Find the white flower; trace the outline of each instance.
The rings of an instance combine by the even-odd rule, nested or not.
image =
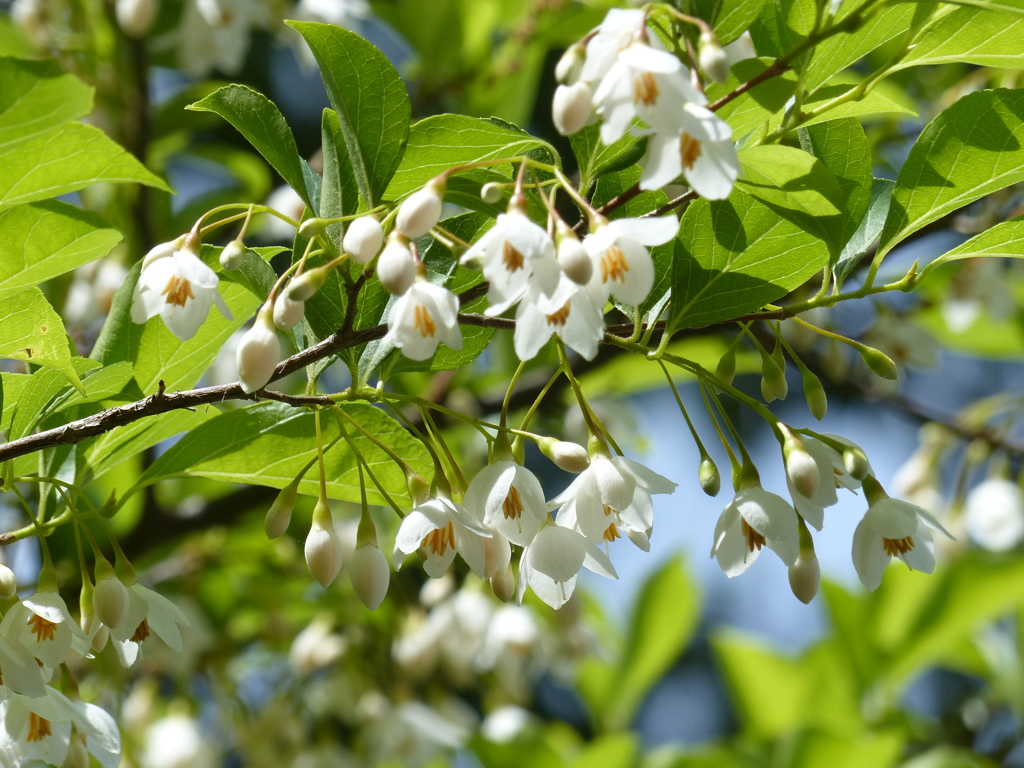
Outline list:
[[[796,510],[805,520],[817,530],[822,530],[824,519],[824,508],[837,503],[835,460],[842,466],[842,456],[820,441],[807,436],[801,436],[800,440],[804,449],[803,455],[807,457],[807,470],[817,475],[817,482],[811,495],[806,495],[799,490],[789,471],[792,458],[787,456],[787,485]]]
[[[178,338],[184,341],[194,336],[208,316],[211,306],[216,305],[225,318],[232,319],[232,315],[217,289],[219,280],[215,272],[203,263],[192,249],[183,247],[167,256],[158,257],[144,265],[134,291],[130,316],[135,323],[144,323],[156,315],[160,315],[168,329]]]
[[[710,200],[721,200],[728,197],[739,174],[740,165],[731,137],[731,127],[713,113],[702,106],[686,103],[678,110],[676,126],[672,131],[660,131],[649,137],[647,151],[640,164],[644,168],[640,181],[641,189],[649,190],[663,187],[682,175],[695,192]]]
[[[236,75],[241,71],[249,46],[251,29],[258,26],[265,26],[270,20],[269,7],[257,0],[189,0],[185,6],[178,32],[178,63],[185,72],[198,79],[206,77],[212,70],[217,69],[228,75]]]
[[[16,642],[9,642],[0,636],[0,673],[5,687],[16,693],[23,694],[30,697],[37,697],[45,694],[46,682],[49,678],[49,669],[40,667],[36,659],[27,648]],[[44,679],[44,668],[46,672],[46,679]]]
[[[360,601],[370,610],[376,610],[384,600],[390,583],[390,567],[384,555],[376,545],[368,544],[355,549],[349,568],[349,575],[355,592]]]
[[[374,258],[381,249],[384,235],[383,230],[378,220],[373,215],[366,215],[353,220],[348,226],[343,239],[343,249],[350,259],[361,264],[366,264]]]
[[[608,578],[618,578],[614,568],[606,554],[577,531],[554,524],[546,524],[537,534],[532,541],[522,552],[516,600],[521,604],[528,585],[539,598],[553,608],[558,609],[571,597],[575,587],[579,570],[584,567]]]
[[[793,564],[789,566],[788,573],[789,582],[793,593],[803,604],[809,604],[819,590],[820,584],[820,565],[813,551],[805,557],[802,553]]]
[[[416,238],[425,235],[437,224],[441,214],[445,187],[444,181],[435,178],[403,201],[399,208],[395,221],[395,227],[401,234],[408,238]]]
[[[401,296],[408,292],[416,277],[416,263],[406,238],[396,231],[390,235],[387,243],[377,261],[376,268],[376,275],[382,286],[392,295]]]
[[[20,645],[51,670],[64,662],[74,638],[85,639],[84,634],[72,618],[63,599],[54,591],[44,590],[24,599],[10,608],[0,624],[0,635],[10,643]]]
[[[729,578],[742,574],[756,560],[763,546],[769,546],[788,567],[797,559],[799,548],[798,520],[794,508],[782,498],[765,490],[758,485],[740,490],[725,509],[717,522],[711,554],[716,557],[720,566]]]
[[[639,305],[646,300],[653,286],[655,276],[653,262],[646,247],[663,244],[673,239],[678,231],[678,222],[674,214],[656,218],[628,218],[612,220],[600,225],[583,240],[583,245],[594,261],[595,270],[589,286],[599,288],[605,301],[609,295],[614,295],[626,304]]]
[[[567,489],[553,499],[551,504],[560,506],[557,519],[559,525],[577,530],[593,543],[611,542],[620,536],[620,532],[639,534],[630,538],[642,549],[649,549],[648,540],[654,519],[652,494],[670,494],[676,489],[676,484],[639,463],[622,456],[608,457],[598,456],[593,459],[588,467],[576,477]]]
[[[361,24],[371,16],[371,11],[367,0],[300,0],[289,13],[289,18],[305,21],[311,21],[328,24],[358,31]],[[311,70],[316,64],[315,59],[305,40],[293,30],[289,30],[288,38],[293,44],[304,67]]]
[[[870,506],[854,532],[852,552],[853,562],[862,583],[870,590],[876,589],[881,583],[883,572],[893,556],[897,557],[913,569],[929,574],[934,570],[935,562],[934,542],[929,527],[949,535],[932,515],[920,508],[905,501],[884,496]]]
[[[638,9],[622,9],[612,8],[608,13],[596,33],[587,44],[585,58],[578,78],[594,83],[600,81],[613,66],[621,50],[629,46],[637,37],[643,28],[645,19],[645,12]]]
[[[274,308],[265,304],[257,314],[254,324],[243,336],[236,350],[236,363],[242,390],[247,393],[255,392],[268,384],[280,359],[281,350],[273,318]]]
[[[527,545],[539,529],[550,517],[543,490],[539,481],[531,471],[511,460],[505,460],[496,462],[480,471],[471,481],[464,498],[464,506],[487,526],[503,534],[509,541],[522,546]]]
[[[517,356],[524,361],[532,359],[555,333],[568,346],[589,361],[597,354],[599,344],[604,335],[603,311],[606,298],[601,288],[594,286],[580,286],[563,273],[552,296],[546,296],[540,286],[534,283],[529,284],[517,310],[514,337],[514,345]]]
[[[552,120],[559,133],[565,136],[573,134],[585,127],[590,119],[593,111],[593,95],[590,85],[585,81],[579,80],[570,85],[559,85],[556,89],[553,99],[552,108]]]
[[[334,632],[332,620],[325,614],[316,617],[301,631],[294,638],[288,656],[290,669],[296,676],[306,676],[337,661],[347,651],[348,643],[344,637]]]
[[[1015,548],[1024,538],[1024,494],[1018,484],[1002,478],[990,477],[974,487],[966,497],[965,521],[967,532],[974,541],[986,549],[1000,552]]]
[[[482,578],[485,570],[485,555],[483,539],[492,536],[490,532],[463,507],[444,496],[436,496],[414,508],[403,520],[397,532],[393,562],[397,570],[401,565],[402,558],[420,549],[424,555],[424,571],[433,578],[440,578],[448,569],[457,551],[474,572]]]
[[[285,184],[274,189],[266,200],[266,205],[296,221],[301,220],[306,204],[290,185]],[[290,242],[295,235],[295,228],[276,216],[269,215],[263,220],[261,233],[273,240]]]
[[[729,76],[729,64],[728,55],[718,42],[717,37],[712,33],[701,33],[698,46],[700,66],[710,79],[718,83],[725,83]]]
[[[427,360],[434,354],[440,341],[456,351],[462,349],[462,337],[457,318],[459,306],[458,298],[444,287],[432,284],[424,280],[417,280],[408,291],[395,302],[388,317],[388,331],[384,340],[401,349],[405,356],[413,360]]]
[[[154,633],[173,650],[178,652],[182,651],[182,640],[179,626],[186,627],[190,626],[190,622],[183,612],[167,598],[135,582],[127,587],[129,595],[129,608],[125,618],[118,627],[110,628],[110,635],[113,641],[115,650],[123,666],[129,667],[137,660],[141,644]]]
[[[689,83],[689,71],[673,54],[636,42],[619,52],[617,59],[594,92],[593,103],[603,121],[600,134],[603,143],[612,144],[624,134],[634,119],[638,117],[657,133],[678,131],[679,105],[685,102],[706,103],[706,98]]]
[[[147,768],[214,768],[218,763],[217,756],[212,746],[203,736],[195,719],[183,714],[173,714],[152,723],[145,731],[141,760],[141,764]]]
[[[273,320],[276,327],[282,330],[291,330],[304,318],[305,302],[292,299],[285,293],[277,297],[273,306]]]

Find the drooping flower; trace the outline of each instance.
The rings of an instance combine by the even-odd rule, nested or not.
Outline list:
[[[731,578],[742,574],[757,558],[762,547],[766,546],[774,551],[787,566],[793,565],[799,553],[798,521],[795,510],[786,500],[755,485],[738,491],[717,522],[711,555],[715,557],[726,575]]]
[[[639,9],[625,9],[611,8],[596,32],[586,45],[585,56],[579,68],[578,78],[595,84],[603,79],[615,63],[620,51],[630,45],[642,31],[645,21],[645,12]]]
[[[559,277],[558,285],[551,296],[546,296],[538,284],[529,284],[517,310],[514,337],[514,345],[517,356],[523,361],[532,359],[555,333],[565,344],[588,360],[594,359],[604,332],[603,310],[606,299],[601,288],[594,286],[582,286],[574,282],[563,272]]]
[[[973,488],[966,497],[965,522],[967,531],[973,541],[986,549],[999,552],[1012,549],[1024,540],[1024,494],[1018,484],[1004,478],[990,477]]]
[[[122,665],[129,668],[137,660],[141,644],[152,634],[155,634],[174,651],[180,652],[182,648],[182,639],[179,627],[189,627],[190,623],[186,615],[173,602],[156,592],[136,583],[127,586],[129,597],[129,605],[127,615],[120,625],[110,628],[110,634],[115,650]]]
[[[487,526],[501,533],[510,541],[521,546],[527,545],[539,529],[550,517],[543,490],[539,481],[531,471],[511,460],[503,460],[494,463],[480,471],[471,481],[464,498],[464,506]]]
[[[383,229],[374,215],[366,215],[353,220],[348,226],[343,239],[343,249],[350,259],[361,264],[366,264],[374,258],[381,249],[384,236]]]
[[[572,135],[586,126],[591,117],[593,110],[593,94],[590,86],[587,82],[580,80],[570,85],[559,85],[556,89],[552,104],[552,120],[559,133],[565,136]]]
[[[801,460],[809,473],[816,476],[817,480],[812,489],[808,488],[800,489],[794,480],[795,466],[794,472],[790,472],[790,465],[796,463],[798,454],[787,456],[787,484],[794,506],[806,522],[818,530],[822,530],[824,519],[824,508],[837,503],[835,459],[842,465],[842,457],[822,442],[808,436],[801,436],[800,440],[807,460]],[[813,490],[810,494],[804,493],[808,490]]]
[[[594,272],[589,287],[599,289],[603,304],[609,295],[614,295],[626,304],[639,305],[646,300],[654,284],[654,264],[646,247],[663,244],[673,239],[678,231],[678,221],[674,215],[653,218],[626,218],[609,221],[599,219],[594,230],[582,242],[594,262]]]
[[[416,238],[427,234],[437,223],[442,212],[443,200],[446,188],[446,181],[441,177],[435,177],[422,188],[418,190],[405,199],[400,206],[395,221],[396,230],[408,238]]]
[[[273,319],[274,306],[265,304],[258,312],[253,326],[243,335],[236,352],[236,361],[241,387],[244,392],[250,393],[262,388],[270,382],[280,358],[280,344]]]
[[[402,558],[418,550],[424,553],[424,571],[433,578],[439,578],[446,573],[457,551],[476,574],[482,578],[485,571],[485,554],[483,538],[492,536],[490,532],[461,505],[442,495],[438,495],[415,507],[403,520],[397,533],[393,561],[396,571],[401,565]]]
[[[85,640],[83,633],[71,616],[63,599],[54,591],[44,590],[22,600],[11,608],[0,623],[0,635],[12,644],[19,644],[44,665],[52,670],[63,663],[75,637]]]
[[[168,329],[178,338],[185,341],[193,337],[206,319],[212,306],[216,306],[227,319],[233,318],[218,289],[219,280],[215,272],[203,263],[193,249],[186,245],[168,254],[162,252],[151,259],[147,257],[134,291],[130,316],[135,323],[144,323],[156,315],[160,315]]]
[[[521,605],[527,586],[531,587],[538,597],[554,609],[558,609],[572,596],[580,569],[584,567],[608,578],[618,578],[614,567],[605,553],[576,530],[551,523],[544,525],[521,555],[517,600]]]
[[[423,279],[415,282],[409,290],[394,303],[388,318],[388,332],[385,337],[385,342],[389,342],[400,348],[405,356],[413,360],[427,360],[434,354],[441,341],[454,350],[462,349],[462,337],[458,322],[459,299],[450,291],[441,286],[435,285]]]

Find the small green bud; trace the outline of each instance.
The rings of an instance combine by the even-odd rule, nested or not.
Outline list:
[[[847,472],[852,478],[862,481],[867,475],[870,470],[870,465],[864,452],[859,448],[849,447],[843,451],[843,456],[844,466]]]
[[[710,457],[706,457],[700,462],[699,469],[699,482],[703,491],[709,496],[715,497],[719,492],[721,485],[721,479],[719,471],[714,461]]]
[[[770,357],[762,355],[762,372],[761,389],[763,398],[767,402],[771,402],[776,399],[784,400],[788,393],[788,385],[784,373]]]
[[[861,357],[872,372],[885,379],[892,380],[897,380],[899,375],[895,362],[882,352],[874,348],[858,344],[856,348]]]
[[[820,420],[825,416],[827,409],[827,398],[823,387],[819,379],[807,369],[802,373],[802,380],[804,393],[810,412],[816,419]]]
[[[301,223],[298,229],[298,234],[307,239],[312,239],[324,233],[330,222],[324,219],[318,218],[313,218],[305,220]]]
[[[736,365],[736,355],[735,346],[731,346],[720,359],[715,372],[715,376],[727,384],[731,384],[735,375]]]
[[[325,266],[312,269],[291,280],[286,290],[286,294],[291,301],[304,302],[317,293],[323,285],[330,271]]]
[[[268,511],[265,520],[265,529],[268,539],[274,539],[282,535],[288,528],[293,510],[297,497],[300,478],[297,478],[280,491]]]
[[[242,265],[245,254],[245,247],[243,243],[236,239],[227,244],[222,250],[219,259],[222,268],[227,271],[233,271],[239,269]]]
[[[503,193],[502,185],[495,182],[488,182],[481,187],[480,196],[485,203],[492,204],[496,204],[502,199]]]
[[[490,577],[490,583],[492,591],[497,598],[503,602],[507,603],[511,601],[515,595],[516,578],[512,570],[511,564],[510,564],[503,573],[497,573]]]

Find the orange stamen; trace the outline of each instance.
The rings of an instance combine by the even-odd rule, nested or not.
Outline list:
[[[702,146],[699,140],[684,132],[680,137],[679,146],[681,160],[683,169],[690,170],[696,161],[702,154]]]
[[[37,642],[42,642],[46,640],[53,640],[55,635],[56,624],[34,613],[26,622],[37,638]]]
[[[564,326],[569,316],[571,300],[566,302],[563,306],[554,313],[546,315],[547,325]]]
[[[519,493],[514,486],[510,486],[509,491],[503,503],[503,512],[505,519],[517,519],[521,517],[524,507]]]
[[[178,306],[185,306],[188,300],[195,298],[190,282],[186,279],[177,275],[172,275],[169,280],[162,293],[166,298],[166,303]]]
[[[741,527],[742,533],[746,540],[749,551],[752,552],[759,550],[766,545],[766,538],[750,526],[745,519],[741,519]]]
[[[141,643],[149,637],[150,633],[149,627],[147,622],[144,618],[130,639],[136,643]]]
[[[430,549],[433,554],[444,555],[448,547],[455,547],[453,524],[449,521],[443,528],[436,529],[424,537],[421,543],[421,547]]]
[[[629,270],[623,251],[615,246],[610,246],[601,256],[602,283],[606,283],[610,280],[624,283],[626,278],[626,274]]]
[[[524,255],[514,248],[509,241],[506,240],[503,245],[502,252],[502,261],[507,271],[514,272],[523,268],[525,261]]]
[[[908,536],[901,539],[895,539],[883,538],[883,548],[887,554],[891,557],[905,554],[914,548],[914,542],[912,537]]]
[[[40,741],[51,735],[51,726],[49,721],[30,711],[29,720],[29,726],[27,738],[28,742]]]
[[[436,327],[429,312],[424,305],[418,304],[414,308],[414,330],[418,331],[423,338],[435,336]]]
[[[636,77],[633,82],[634,86],[634,104],[644,103],[645,105],[650,106],[656,102],[659,95],[659,90],[653,73],[649,72],[643,72]]]

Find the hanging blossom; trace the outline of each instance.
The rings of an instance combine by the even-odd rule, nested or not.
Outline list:
[[[179,653],[182,649],[182,639],[179,627],[189,627],[190,623],[187,617],[173,602],[156,592],[145,587],[138,583],[127,585],[129,604],[125,617],[117,626],[110,629],[110,633],[116,654],[124,667],[131,667],[139,657],[141,645],[154,633],[173,650]]]
[[[56,591],[42,590],[20,601],[11,608],[0,623],[0,635],[10,643],[20,645],[49,669],[54,669],[64,662],[75,638],[84,639],[84,634],[72,618],[65,603]]]
[[[400,568],[402,559],[420,549],[424,556],[424,570],[433,578],[439,578],[445,575],[457,551],[477,576],[484,577],[485,569],[484,539],[492,536],[492,532],[485,527],[462,506],[443,495],[438,495],[415,507],[403,520],[397,533],[393,561],[396,570]]]
[[[674,215],[652,218],[626,218],[610,220],[597,218],[592,232],[583,241],[583,246],[594,262],[594,273],[589,284],[602,299],[602,304],[611,294],[627,304],[640,305],[646,300],[654,284],[654,264],[646,247],[664,244],[674,238],[678,230],[678,221]]]
[[[521,546],[526,546],[549,518],[549,513],[542,486],[537,478],[530,470],[511,460],[500,460],[480,471],[470,483],[464,498],[464,507],[488,528],[499,533],[507,540]]]
[[[549,296],[545,295],[542,288],[535,284],[529,284],[517,310],[514,337],[514,348],[519,359],[524,361],[532,359],[553,335],[557,335],[564,343],[587,360],[592,360],[597,353],[600,342],[604,335],[603,311],[606,299],[601,288],[579,285],[562,273],[555,291]]]
[[[757,484],[739,490],[721,515],[716,525],[711,553],[727,576],[731,578],[742,574],[756,560],[764,546],[774,551],[787,566],[793,565],[799,553],[798,519],[795,510],[785,499],[767,491]]]
[[[527,587],[531,588],[538,597],[554,609],[560,608],[573,595],[579,571],[584,567],[607,578],[617,579],[617,573],[607,555],[577,531],[548,522],[536,535],[533,540],[522,552],[516,601],[521,604]]]
[[[462,349],[462,336],[458,321],[458,299],[452,292],[441,286],[435,285],[422,278],[416,280],[406,293],[396,300],[391,309],[388,319],[388,331],[384,340],[401,349],[406,357],[413,360],[425,360],[432,357],[441,341],[454,350]]]

